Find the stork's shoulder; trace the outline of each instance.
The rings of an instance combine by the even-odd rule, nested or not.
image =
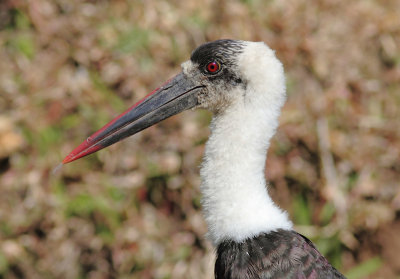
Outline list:
[[[276,231],[262,234],[256,237],[248,239],[240,243],[228,240],[223,242],[218,246],[217,253],[217,260],[215,266],[215,278],[220,279],[247,279],[302,278],[306,279],[329,278],[346,278],[333,267],[328,262],[317,250],[310,240],[303,236],[293,231],[287,230],[278,230]]]

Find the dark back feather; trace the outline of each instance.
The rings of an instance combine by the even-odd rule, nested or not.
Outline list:
[[[306,279],[329,278],[346,278],[333,267],[329,263],[324,256],[323,257],[310,240],[294,231],[281,230],[262,234],[256,237],[248,239],[240,243],[229,240],[220,243],[217,250],[217,258],[215,266],[215,279],[264,279],[287,278]]]

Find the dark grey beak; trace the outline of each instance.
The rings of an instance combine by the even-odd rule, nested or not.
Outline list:
[[[126,111],[111,121],[88,138],[70,153],[62,162],[64,164],[68,163],[95,152],[117,142],[169,117],[191,108],[195,107],[198,103],[198,94],[203,91],[204,86],[194,84],[194,82],[189,79],[182,73],[181,73],[168,81],[159,88],[149,94]]]

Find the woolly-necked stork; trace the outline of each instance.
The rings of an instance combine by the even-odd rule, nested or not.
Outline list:
[[[215,278],[221,279],[248,278],[344,278],[318,251],[310,240],[294,231],[286,213],[275,204],[268,194],[264,172],[267,149],[278,124],[278,117],[285,100],[285,81],[283,67],[271,49],[261,42],[250,42],[234,40],[219,40],[204,44],[194,50],[190,59],[182,64],[182,72],[162,85],[95,133],[70,153],[62,162],[65,164],[104,148],[144,129],[166,118],[191,108],[204,108],[213,112],[210,137],[206,145],[204,158],[200,174],[202,179],[201,188],[203,209],[209,232],[208,236],[216,248]]]

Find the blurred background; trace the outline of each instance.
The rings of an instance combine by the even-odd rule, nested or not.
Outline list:
[[[220,1],[155,1],[1,0],[0,5],[0,278],[213,278],[214,251],[204,236],[207,230],[200,209],[199,169],[211,115],[205,111],[189,111],[169,119],[137,135],[98,153],[65,166],[55,175],[51,171],[75,147],[89,135],[180,70],[180,63],[188,59],[193,49],[204,42],[222,38],[264,41],[273,49],[286,68],[288,96],[280,121],[280,127],[269,151],[266,172],[270,184],[269,191],[277,203],[289,212],[297,230],[310,238],[335,266],[350,278],[400,278],[400,13],[400,1],[293,0],[271,1],[252,0]]]

